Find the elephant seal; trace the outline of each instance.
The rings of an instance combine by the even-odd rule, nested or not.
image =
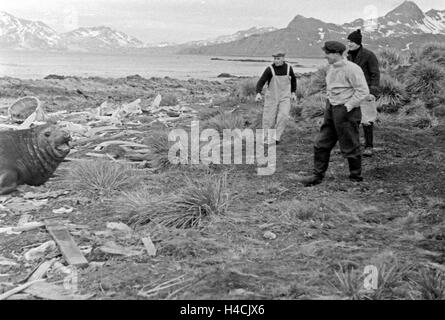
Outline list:
[[[42,185],[49,179],[60,164],[70,151],[69,141],[71,141],[71,137],[69,133],[61,129],[56,124],[47,124],[36,126],[29,129],[13,131],[4,131],[0,132],[0,195],[9,193],[15,190],[18,185],[25,184],[36,186]]]

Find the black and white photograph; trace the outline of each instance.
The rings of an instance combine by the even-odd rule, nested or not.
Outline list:
[[[0,301],[96,300],[130,300],[176,302],[162,307],[174,318],[253,318],[273,315],[268,302],[306,300],[445,300],[445,1],[437,0],[0,0]]]

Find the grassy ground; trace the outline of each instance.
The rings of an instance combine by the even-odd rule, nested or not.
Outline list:
[[[93,250],[86,257],[88,261],[105,262],[102,267],[92,266],[79,271],[80,292],[96,294],[94,299],[385,299],[420,299],[428,297],[427,293],[436,292],[439,299],[445,283],[434,275],[445,263],[445,185],[443,181],[445,166],[445,128],[444,124],[428,129],[406,129],[396,123],[386,121],[375,126],[376,155],[363,161],[365,182],[360,183],[349,182],[347,163],[335,148],[332,155],[327,177],[321,185],[304,189],[296,180],[299,175],[312,172],[313,141],[319,128],[315,122],[292,121],[287,128],[281,145],[277,146],[277,172],[271,176],[257,176],[255,166],[243,165],[226,167],[194,168],[172,168],[157,172],[139,169],[135,172],[141,184],[126,187],[122,190],[130,194],[144,189],[148,195],[177,194],[185,184],[184,172],[197,179],[209,173],[218,174],[228,169],[228,189],[231,201],[224,215],[216,215],[204,220],[198,228],[180,230],[151,224],[134,226],[136,231],[130,236],[99,232],[106,230],[106,223],[120,221],[131,224],[132,210],[117,205],[122,191],[111,194],[87,193],[73,185],[70,175],[76,162],[64,162],[58,170],[57,176],[40,188],[24,187],[20,190],[37,192],[67,190],[68,194],[49,200],[46,206],[30,212],[34,220],[41,221],[55,216],[52,209],[70,205],[76,209],[60,218],[86,227],[71,233],[79,246],[91,246]],[[42,229],[15,235],[3,235],[0,239],[0,254],[8,258],[20,257],[30,246],[50,240],[50,236]],[[108,256],[96,249],[109,239],[127,247],[143,247],[140,238],[149,234],[158,250],[154,258],[145,254],[134,257]],[[363,289],[363,271],[366,265],[376,265],[380,273],[378,290],[369,293]],[[14,283],[28,274],[36,264],[23,263],[20,267],[0,270],[11,275],[0,281]],[[244,102],[236,112],[253,124],[258,112],[258,105]],[[15,225],[22,214],[15,212],[2,216],[2,225]],[[273,241],[264,237],[267,230],[278,236]]]

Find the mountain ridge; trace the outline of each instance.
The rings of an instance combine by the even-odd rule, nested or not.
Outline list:
[[[438,10],[434,9],[424,12],[412,1],[405,1],[398,6],[382,16],[372,20],[366,20],[361,18],[342,24],[327,23],[312,17],[308,18],[298,14],[283,28],[265,27],[261,28],[255,27],[207,40],[193,41],[180,44],[165,43],[153,44],[144,43],[136,38],[106,26],[84,27],[64,33],[59,33],[42,22],[17,18],[5,12],[0,12],[0,47],[5,48],[23,50],[58,51],[143,53],[169,53],[238,56],[268,56],[277,50],[284,51],[296,57],[317,57],[322,55],[320,48],[323,42],[327,40],[334,40],[345,41],[348,34],[357,29],[362,29],[364,44],[374,50],[389,46],[403,50],[411,49],[427,41],[445,41],[445,10]]]
[[[445,41],[445,11],[432,9],[425,13],[412,1],[405,1],[383,16],[372,20],[356,19],[351,22],[340,25],[332,23],[327,23],[315,18],[307,18],[301,15],[296,15],[286,27],[275,32],[272,37],[270,33],[265,33],[258,37],[251,37],[226,44],[182,49],[178,53],[187,54],[220,55],[237,56],[241,55],[256,56],[267,56],[278,50],[283,50],[296,57],[317,57],[322,56],[321,46],[324,41],[328,40],[346,41],[347,35],[358,28],[362,30],[364,44],[371,49],[376,50],[385,47],[392,47],[404,50],[416,47],[427,41]]]

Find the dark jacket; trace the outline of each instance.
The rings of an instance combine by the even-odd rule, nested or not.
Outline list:
[[[272,73],[269,67],[268,66],[265,70],[257,83],[256,87],[256,91],[257,93],[261,93],[263,88],[266,83],[269,85],[272,78]],[[274,64],[272,64],[274,71],[277,76],[282,76],[287,74],[288,63],[284,63],[284,64],[278,67]],[[296,82],[296,77],[293,70],[292,66],[290,66],[289,75],[291,78],[291,93],[296,92],[297,83]]]
[[[380,83],[380,77],[379,64],[377,58],[374,53],[366,49],[361,46],[358,50],[358,52],[354,60],[351,54],[352,53],[348,53],[348,60],[353,62],[360,66],[364,73],[371,95],[378,96],[380,91],[379,87]]]

